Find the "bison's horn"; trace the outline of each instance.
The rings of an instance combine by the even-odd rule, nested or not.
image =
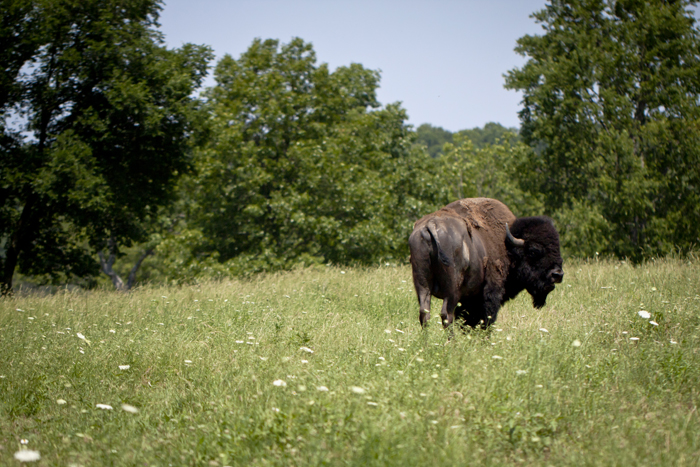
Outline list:
[[[507,222],[506,224],[506,229],[507,241],[516,246],[523,246],[525,243],[525,241],[521,239],[517,238],[514,237],[510,231]]]

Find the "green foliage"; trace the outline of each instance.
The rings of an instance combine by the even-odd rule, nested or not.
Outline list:
[[[105,247],[108,237],[116,247],[146,238],[143,220],[172,199],[172,189],[177,176],[191,168],[188,154],[192,115],[197,110],[191,96],[204,77],[211,53],[207,47],[187,45],[177,50],[167,50],[155,28],[160,6],[157,0],[117,1],[38,0],[30,2],[3,1],[2,35],[10,37],[11,46],[0,55],[4,71],[0,81],[4,145],[0,159],[0,236],[4,244],[0,284],[3,294],[10,289],[16,264],[24,273],[63,276],[95,274],[97,268],[92,253]],[[18,112],[26,119],[25,136],[6,124]],[[22,20],[9,27],[17,17]]]
[[[444,154],[440,160],[442,167],[442,181],[452,189],[451,196],[455,199],[471,197],[485,197],[498,199],[506,204],[518,216],[537,215],[542,213],[542,204],[538,197],[522,190],[517,183],[517,173],[530,151],[528,147],[507,137],[493,145],[489,144],[482,147],[476,147],[464,131],[454,134],[454,144],[446,143],[443,149]]]
[[[442,150],[445,143],[453,143],[453,135],[450,131],[446,130],[441,127],[435,127],[426,123],[417,127],[416,132],[417,136],[416,143],[424,146],[431,157],[435,158],[442,154]]]
[[[489,145],[494,145],[507,138],[511,142],[516,143],[520,141],[517,129],[507,128],[497,123],[490,122],[485,124],[483,128],[476,127],[468,130],[461,130],[455,133],[445,130],[440,127],[435,127],[429,124],[422,124],[416,129],[417,139],[417,144],[423,145],[426,149],[429,155],[434,158],[444,154],[443,148],[446,143],[453,143],[453,136],[460,135],[464,138],[469,138],[476,149],[482,149]]]
[[[520,178],[521,185],[530,192],[542,194],[547,211],[579,225],[573,229],[589,232],[583,240],[569,242],[570,252],[580,255],[590,254],[593,248],[621,257],[640,258],[669,252],[675,247],[687,250],[700,239],[700,207],[697,188],[700,184],[699,116],[698,97],[700,90],[700,36],[690,9],[694,2],[572,0],[552,2],[534,16],[544,29],[544,35],[521,37],[515,50],[529,58],[525,66],[508,72],[506,86],[523,92],[524,109],[520,112],[522,139],[533,148]]]
[[[240,58],[224,57],[216,67],[216,86],[206,92],[211,139],[197,155],[198,175],[188,184],[193,202],[189,226],[202,232],[202,241],[194,246],[194,256],[212,257],[215,253],[233,274],[286,269],[298,264],[371,264],[380,261],[404,261],[408,254],[406,239],[416,219],[447,201],[446,192],[437,184],[435,162],[413,145],[413,134],[405,123],[406,113],[396,103],[380,109],[375,94],[380,74],[355,64],[330,72],[326,64],[317,65],[313,47],[299,39],[295,39],[281,46],[277,40],[256,40]]]
[[[507,128],[498,123],[490,122],[485,124],[483,128],[476,127],[471,129],[461,130],[455,133],[467,138],[471,140],[475,148],[482,149],[489,145],[495,145],[506,139],[513,144],[520,142],[520,137],[517,128]]]
[[[683,260],[667,258],[635,266],[623,261],[573,261],[565,264],[566,278],[549,296],[547,307],[535,311],[526,295],[505,305],[492,332],[457,332],[449,342],[438,318],[426,329],[420,329],[410,267],[344,268],[325,267],[258,276],[253,280],[202,281],[185,287],[145,286],[126,294],[105,290],[63,290],[55,294],[17,295],[0,300],[0,446],[0,465],[16,465],[12,454],[23,447],[39,451],[44,465],[144,465],[422,465],[680,465],[695,457],[700,447],[698,406],[700,402],[700,295],[700,264],[697,259]],[[123,410],[122,403],[138,408],[137,414]],[[99,409],[96,404],[108,404],[113,410]]]

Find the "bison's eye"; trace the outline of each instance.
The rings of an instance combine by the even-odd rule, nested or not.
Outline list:
[[[532,244],[528,247],[527,254],[530,259],[537,259],[542,257],[545,253],[544,249],[540,246],[536,244]]]

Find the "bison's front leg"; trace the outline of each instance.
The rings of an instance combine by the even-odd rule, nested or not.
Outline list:
[[[485,329],[495,322],[497,317],[498,312],[503,302],[503,298],[504,292],[503,287],[497,286],[493,286],[489,284],[484,288],[483,307],[483,323],[481,323],[482,327]]]

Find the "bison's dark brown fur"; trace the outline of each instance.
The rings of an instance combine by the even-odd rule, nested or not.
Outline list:
[[[533,296],[533,305],[538,308],[544,306],[546,298],[563,276],[558,234],[551,219],[543,216],[518,218],[500,201],[484,198],[475,198],[456,201],[416,222],[409,240],[414,283],[420,307],[420,323],[425,326],[430,318],[431,295],[444,299],[441,314],[443,325],[447,328],[457,317],[471,327],[479,325],[486,327],[495,321],[501,305],[524,289]]]

